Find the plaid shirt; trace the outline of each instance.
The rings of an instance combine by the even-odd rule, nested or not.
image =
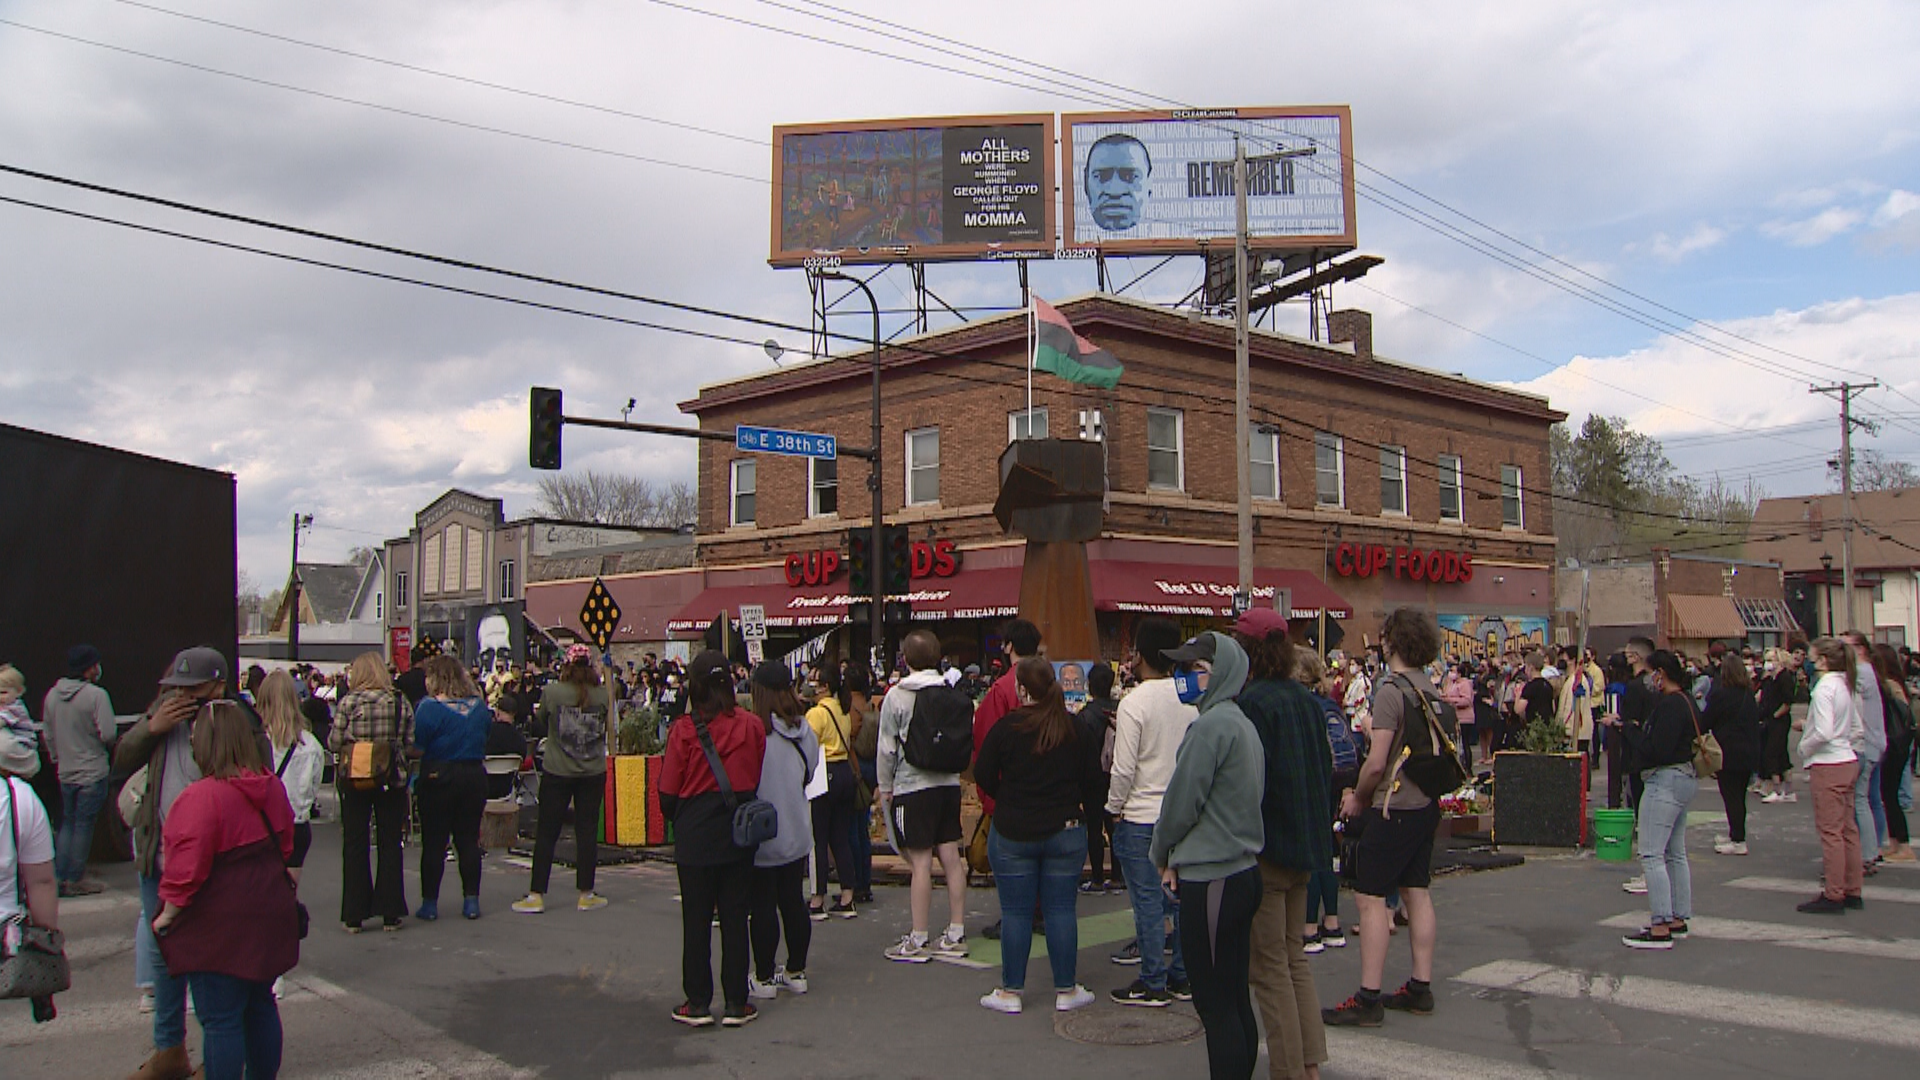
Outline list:
[[[1332,760],[1325,715],[1306,689],[1292,680],[1264,679],[1248,683],[1235,700],[1257,730],[1265,751],[1266,771],[1262,810],[1266,844],[1260,856],[1272,864],[1296,871],[1331,869],[1333,794],[1331,787]]]
[[[413,711],[399,691],[359,690],[346,695],[336,706],[333,725],[328,733],[328,747],[334,754],[344,756],[352,742],[386,742],[391,744],[394,767],[398,779],[403,780],[410,774],[410,764],[405,753],[413,744]]]

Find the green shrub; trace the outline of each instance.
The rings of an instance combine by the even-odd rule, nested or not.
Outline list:
[[[1556,720],[1548,718],[1532,720],[1524,730],[1522,736],[1522,747],[1526,752],[1549,754],[1570,752],[1573,748],[1571,739],[1565,727]]]

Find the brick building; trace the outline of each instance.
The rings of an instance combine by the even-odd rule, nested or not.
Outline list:
[[[1017,607],[1023,548],[992,517],[1001,451],[1018,437],[1098,437],[1106,443],[1109,493],[1104,531],[1088,550],[1104,653],[1118,658],[1135,618],[1149,611],[1183,617],[1196,629],[1229,612],[1236,577],[1232,324],[1107,294],[1058,304],[1082,335],[1114,353],[1127,367],[1118,388],[1100,391],[1035,373],[1027,414],[1027,321],[1020,313],[960,325],[884,347],[883,500],[888,521],[908,525],[915,544],[914,620],[936,625],[951,656],[991,654],[993,629]],[[1256,603],[1288,588],[1303,637],[1317,638],[1325,615],[1328,643],[1372,641],[1387,610],[1410,602],[1437,612],[1457,652],[1514,634],[1544,638],[1552,609],[1554,536],[1547,490],[1549,427],[1565,417],[1541,398],[1377,356],[1367,313],[1341,310],[1329,317],[1330,344],[1255,329],[1251,344]],[[697,564],[703,588],[670,623],[685,632],[750,602],[767,608],[771,655],[835,630],[846,616],[846,532],[869,523],[866,461],[815,462],[700,443]],[[848,448],[869,443],[871,355],[863,351],[710,385],[680,407],[708,431],[752,424],[830,433]]]

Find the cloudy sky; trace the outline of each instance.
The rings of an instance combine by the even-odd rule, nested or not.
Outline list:
[[[1573,414],[1618,413],[1667,441],[1681,470],[1786,494],[1819,489],[1838,434],[1832,402],[1806,392],[1809,382],[1873,376],[1894,386],[1863,398],[1881,428],[1861,446],[1920,462],[1920,65],[1920,23],[1903,3],[1216,3],[1199,10],[1115,0],[1104,5],[767,0],[264,4],[223,0],[8,0],[0,5],[0,164],[589,284],[805,323],[804,276],[766,267],[770,126],[783,122],[1143,105],[1351,104],[1361,173],[1360,244],[1387,264],[1335,298],[1376,313],[1376,348],[1393,357],[1543,391]],[[767,366],[760,350],[395,284],[0,202],[0,419],[237,473],[243,569],[264,583],[283,576],[287,514],[315,514],[310,551],[323,558],[403,532],[416,509],[453,483],[528,507],[535,477],[524,467],[526,387],[564,386],[571,411],[680,422],[675,406],[701,383]],[[0,196],[356,267],[760,340],[769,332],[398,259],[0,173]],[[691,450],[677,441],[570,432],[567,464],[690,480]],[[929,282],[953,303],[1018,303],[1012,267],[934,267]],[[1037,267],[1036,289],[1057,297],[1093,288],[1090,263]],[[1171,302],[1192,288],[1200,269],[1174,264],[1145,283],[1143,295]],[[905,300],[900,271],[877,286],[883,303]],[[1280,328],[1304,333],[1305,311],[1287,310]]]

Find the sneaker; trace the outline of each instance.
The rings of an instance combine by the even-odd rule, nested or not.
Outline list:
[[[1002,920],[996,919],[992,924],[982,930],[981,936],[987,940],[999,940],[1001,936],[1001,928]]]
[[[1069,989],[1056,991],[1056,1002],[1055,1007],[1057,1012],[1069,1012],[1083,1008],[1096,1002],[1097,996],[1083,986],[1077,984]]]
[[[1884,854],[1885,859],[1890,862],[1911,862],[1920,861],[1920,856],[1916,855],[1910,844],[1904,843],[1895,843]]]
[[[1763,804],[1776,804],[1784,801],[1784,797],[1778,792],[1769,792],[1761,797],[1760,802]]]
[[[774,974],[771,985],[795,994],[806,994],[809,989],[807,975],[803,972],[781,971]]]
[[[857,890],[854,894],[854,902],[857,904],[870,905],[875,903],[874,893],[870,890]]]
[[[1749,848],[1745,842],[1735,842],[1730,841],[1718,842],[1714,845],[1715,854],[1734,856],[1746,856]]]
[[[1344,948],[1347,944],[1347,938],[1341,927],[1327,928],[1323,927],[1319,935],[1322,943],[1329,948]]]
[[[1650,927],[1629,935],[1623,935],[1622,942],[1629,948],[1644,950],[1672,950],[1674,940],[1668,935],[1655,935]]]
[[[764,983],[750,975],[748,981],[748,998],[760,1000],[772,1000],[778,997],[778,988],[776,984],[770,981]]]
[[[928,945],[916,943],[911,934],[904,936],[897,942],[885,950],[884,955],[887,959],[899,962],[922,964],[929,962],[933,955]]]
[[[1384,1021],[1384,1009],[1380,999],[1365,1001],[1356,994],[1334,1008],[1322,1010],[1323,1025],[1330,1027],[1380,1027]]]
[[[1411,1013],[1415,1015],[1431,1015],[1435,1007],[1435,999],[1430,987],[1416,990],[1410,981],[1394,992],[1380,999],[1381,1008]]]
[[[155,1000],[153,991],[149,989],[142,991],[137,1004],[137,1011],[142,1014],[151,1014],[155,1007]]]
[[[979,999],[981,1005],[990,1010],[1016,1016],[1022,1011],[1023,1005],[1019,992],[998,988]]]
[[[1864,901],[1861,895],[1847,895],[1842,902],[1843,908],[1847,910],[1860,910],[1864,909]]]
[[[1318,954],[1324,952],[1325,946],[1322,936],[1317,932],[1303,936],[1303,952],[1309,955]]]
[[[1788,792],[1780,797],[1779,801],[1783,803],[1797,803],[1798,799],[1797,793],[1793,792]]]
[[[345,932],[355,935],[362,933],[364,924],[355,922],[347,922],[342,924]]]
[[[1081,883],[1078,887],[1079,893],[1086,895],[1101,895],[1107,890],[1104,883],[1092,880],[1088,880]]]
[[[1683,940],[1688,937],[1689,929],[1687,922],[1682,919],[1671,920],[1666,924],[1669,936],[1676,940]]]
[[[1108,881],[1105,886],[1105,892],[1110,895],[1122,895],[1128,892],[1127,887],[1123,881]]]
[[[827,914],[845,919],[856,918],[858,914],[855,905],[851,902],[836,902],[827,910]]]
[[[1191,1002],[1193,998],[1193,993],[1190,981],[1176,981],[1170,978],[1167,985],[1167,994],[1176,1001],[1185,1002]]]
[[[545,912],[543,894],[535,893],[529,893],[523,899],[516,901],[511,905],[511,909],[516,912],[526,914],[540,914]]]
[[[426,922],[437,921],[437,899],[423,899],[415,914],[416,918]]]
[[[283,999],[285,990],[283,977],[277,977],[273,980],[272,989],[272,995],[275,1000],[278,1001]],[[150,1011],[150,1007],[149,1009],[144,1011]]]
[[[1731,843],[1731,836],[1727,834],[1716,834],[1714,838],[1714,845],[1716,849],[1721,845]]]
[[[390,933],[398,932],[404,925],[403,918],[399,917],[388,918],[383,919],[382,926],[383,931]]]
[[[589,891],[579,894],[576,905],[578,911],[588,911],[603,908],[608,905],[609,900],[593,891]]]
[[[1113,954],[1110,958],[1113,963],[1120,965],[1139,965],[1141,961],[1139,945],[1137,940],[1124,947],[1120,952]]]
[[[684,1003],[672,1011],[671,1018],[678,1023],[697,1028],[713,1026],[716,1021],[707,1009],[697,1009],[689,1003]]]
[[[476,920],[481,917],[481,913],[478,896],[468,896],[463,899],[462,914],[465,919]]]
[[[930,943],[930,948],[933,954],[941,956],[954,957],[966,957],[968,950],[964,933],[957,937],[953,936],[950,931],[943,931],[940,937]]]
[[[1111,1000],[1121,1005],[1157,1008],[1164,1008],[1171,1005],[1173,998],[1166,990],[1156,990],[1149,987],[1141,980],[1136,980],[1126,987],[1117,989],[1110,993]]]
[[[1635,895],[1646,895],[1647,891],[1646,879],[1642,876],[1632,878],[1622,884],[1623,891]]]
[[[737,1006],[729,1007],[725,1010],[720,1022],[722,1026],[732,1028],[742,1027],[756,1019],[758,1014],[757,1008],[751,1004],[743,1004]]]
[[[828,917],[828,913],[824,905],[816,907],[810,905],[808,911],[808,916],[811,921],[816,922],[824,922]]]
[[[1797,905],[1796,910],[1801,913],[1818,914],[1842,914],[1846,908],[1843,901],[1836,901],[1828,898],[1823,894],[1807,902]]]

